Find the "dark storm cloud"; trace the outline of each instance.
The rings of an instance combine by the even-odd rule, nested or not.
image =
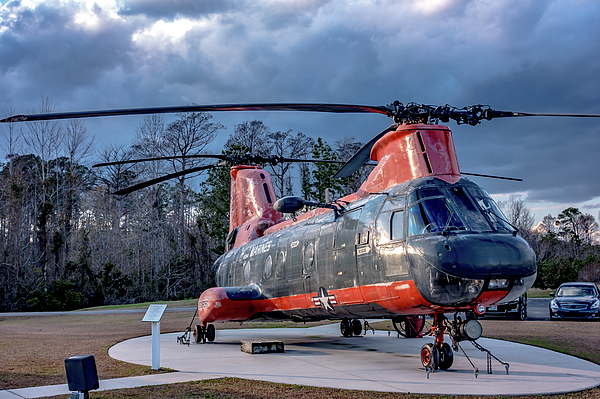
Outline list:
[[[127,70],[131,66],[130,58],[134,52],[131,46],[132,27],[106,17],[104,12],[99,8],[95,8],[95,13],[99,20],[97,28],[85,31],[73,23],[74,16],[80,10],[77,5],[70,3],[62,8],[54,8],[41,3],[35,9],[14,13],[14,18],[3,18],[0,27],[7,29],[0,37],[0,68],[6,80],[3,84],[12,84],[19,89],[19,96],[47,94],[53,97],[67,96],[75,90],[83,86],[91,87],[95,85],[105,72],[119,68]]]
[[[168,1],[160,0],[125,0],[119,11],[120,15],[144,15],[151,18],[160,19],[172,19],[178,16],[182,16],[195,17],[201,15],[225,12],[237,6],[235,5],[242,1],[234,0],[172,0]]]

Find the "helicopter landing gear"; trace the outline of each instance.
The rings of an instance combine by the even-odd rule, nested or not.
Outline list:
[[[362,334],[362,324],[359,319],[352,319],[344,318],[340,323],[340,330],[341,334],[345,337],[358,336]]]
[[[216,336],[216,332],[215,328],[213,324],[208,324],[204,323],[201,325],[196,325],[193,333],[194,339],[196,343],[200,343],[213,342]]]
[[[431,333],[435,338],[435,342],[432,344],[429,343],[424,345],[421,349],[421,361],[428,374],[438,369],[445,370],[449,369],[453,363],[453,351],[450,345],[444,341],[444,334],[446,327],[444,323],[446,319],[445,314],[434,314],[433,326],[431,328]]]

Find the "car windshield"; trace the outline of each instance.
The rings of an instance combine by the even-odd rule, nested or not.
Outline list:
[[[561,297],[566,297],[587,296],[594,296],[594,291],[592,287],[570,286],[564,286],[559,289],[556,296]]]

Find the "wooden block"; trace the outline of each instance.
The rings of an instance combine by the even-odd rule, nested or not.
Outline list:
[[[284,353],[284,345],[282,341],[274,340],[241,340],[241,351],[251,354],[270,353]]]

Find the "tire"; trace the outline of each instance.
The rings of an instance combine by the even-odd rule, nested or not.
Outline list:
[[[213,324],[208,324],[206,327],[206,335],[205,333],[206,339],[207,341],[212,342],[214,341],[216,336],[216,332],[215,328]]]
[[[425,325],[425,315],[419,315],[417,316],[399,316],[392,319],[392,323],[396,331],[402,336],[408,338],[415,338],[421,336],[421,334]]]
[[[197,325],[195,326],[194,335],[193,333],[194,337],[196,343],[202,343],[205,338],[205,335],[202,325]]]
[[[353,333],[351,323],[349,319],[345,318],[340,323],[340,331],[343,337],[351,337]]]
[[[518,308],[518,312],[517,316],[518,320],[524,321],[527,317],[527,303],[525,300],[521,300],[519,303]]]
[[[453,362],[453,351],[449,344],[445,342],[444,342],[441,347],[439,351],[439,368],[442,370],[446,370],[450,368],[452,366]]]
[[[362,333],[362,325],[361,321],[357,319],[353,319],[351,322],[351,327],[352,331],[355,336],[360,336]]]
[[[428,368],[434,370],[438,369],[439,365],[439,352],[437,348],[432,344],[429,343],[422,346],[421,351],[421,360],[423,367]]]

